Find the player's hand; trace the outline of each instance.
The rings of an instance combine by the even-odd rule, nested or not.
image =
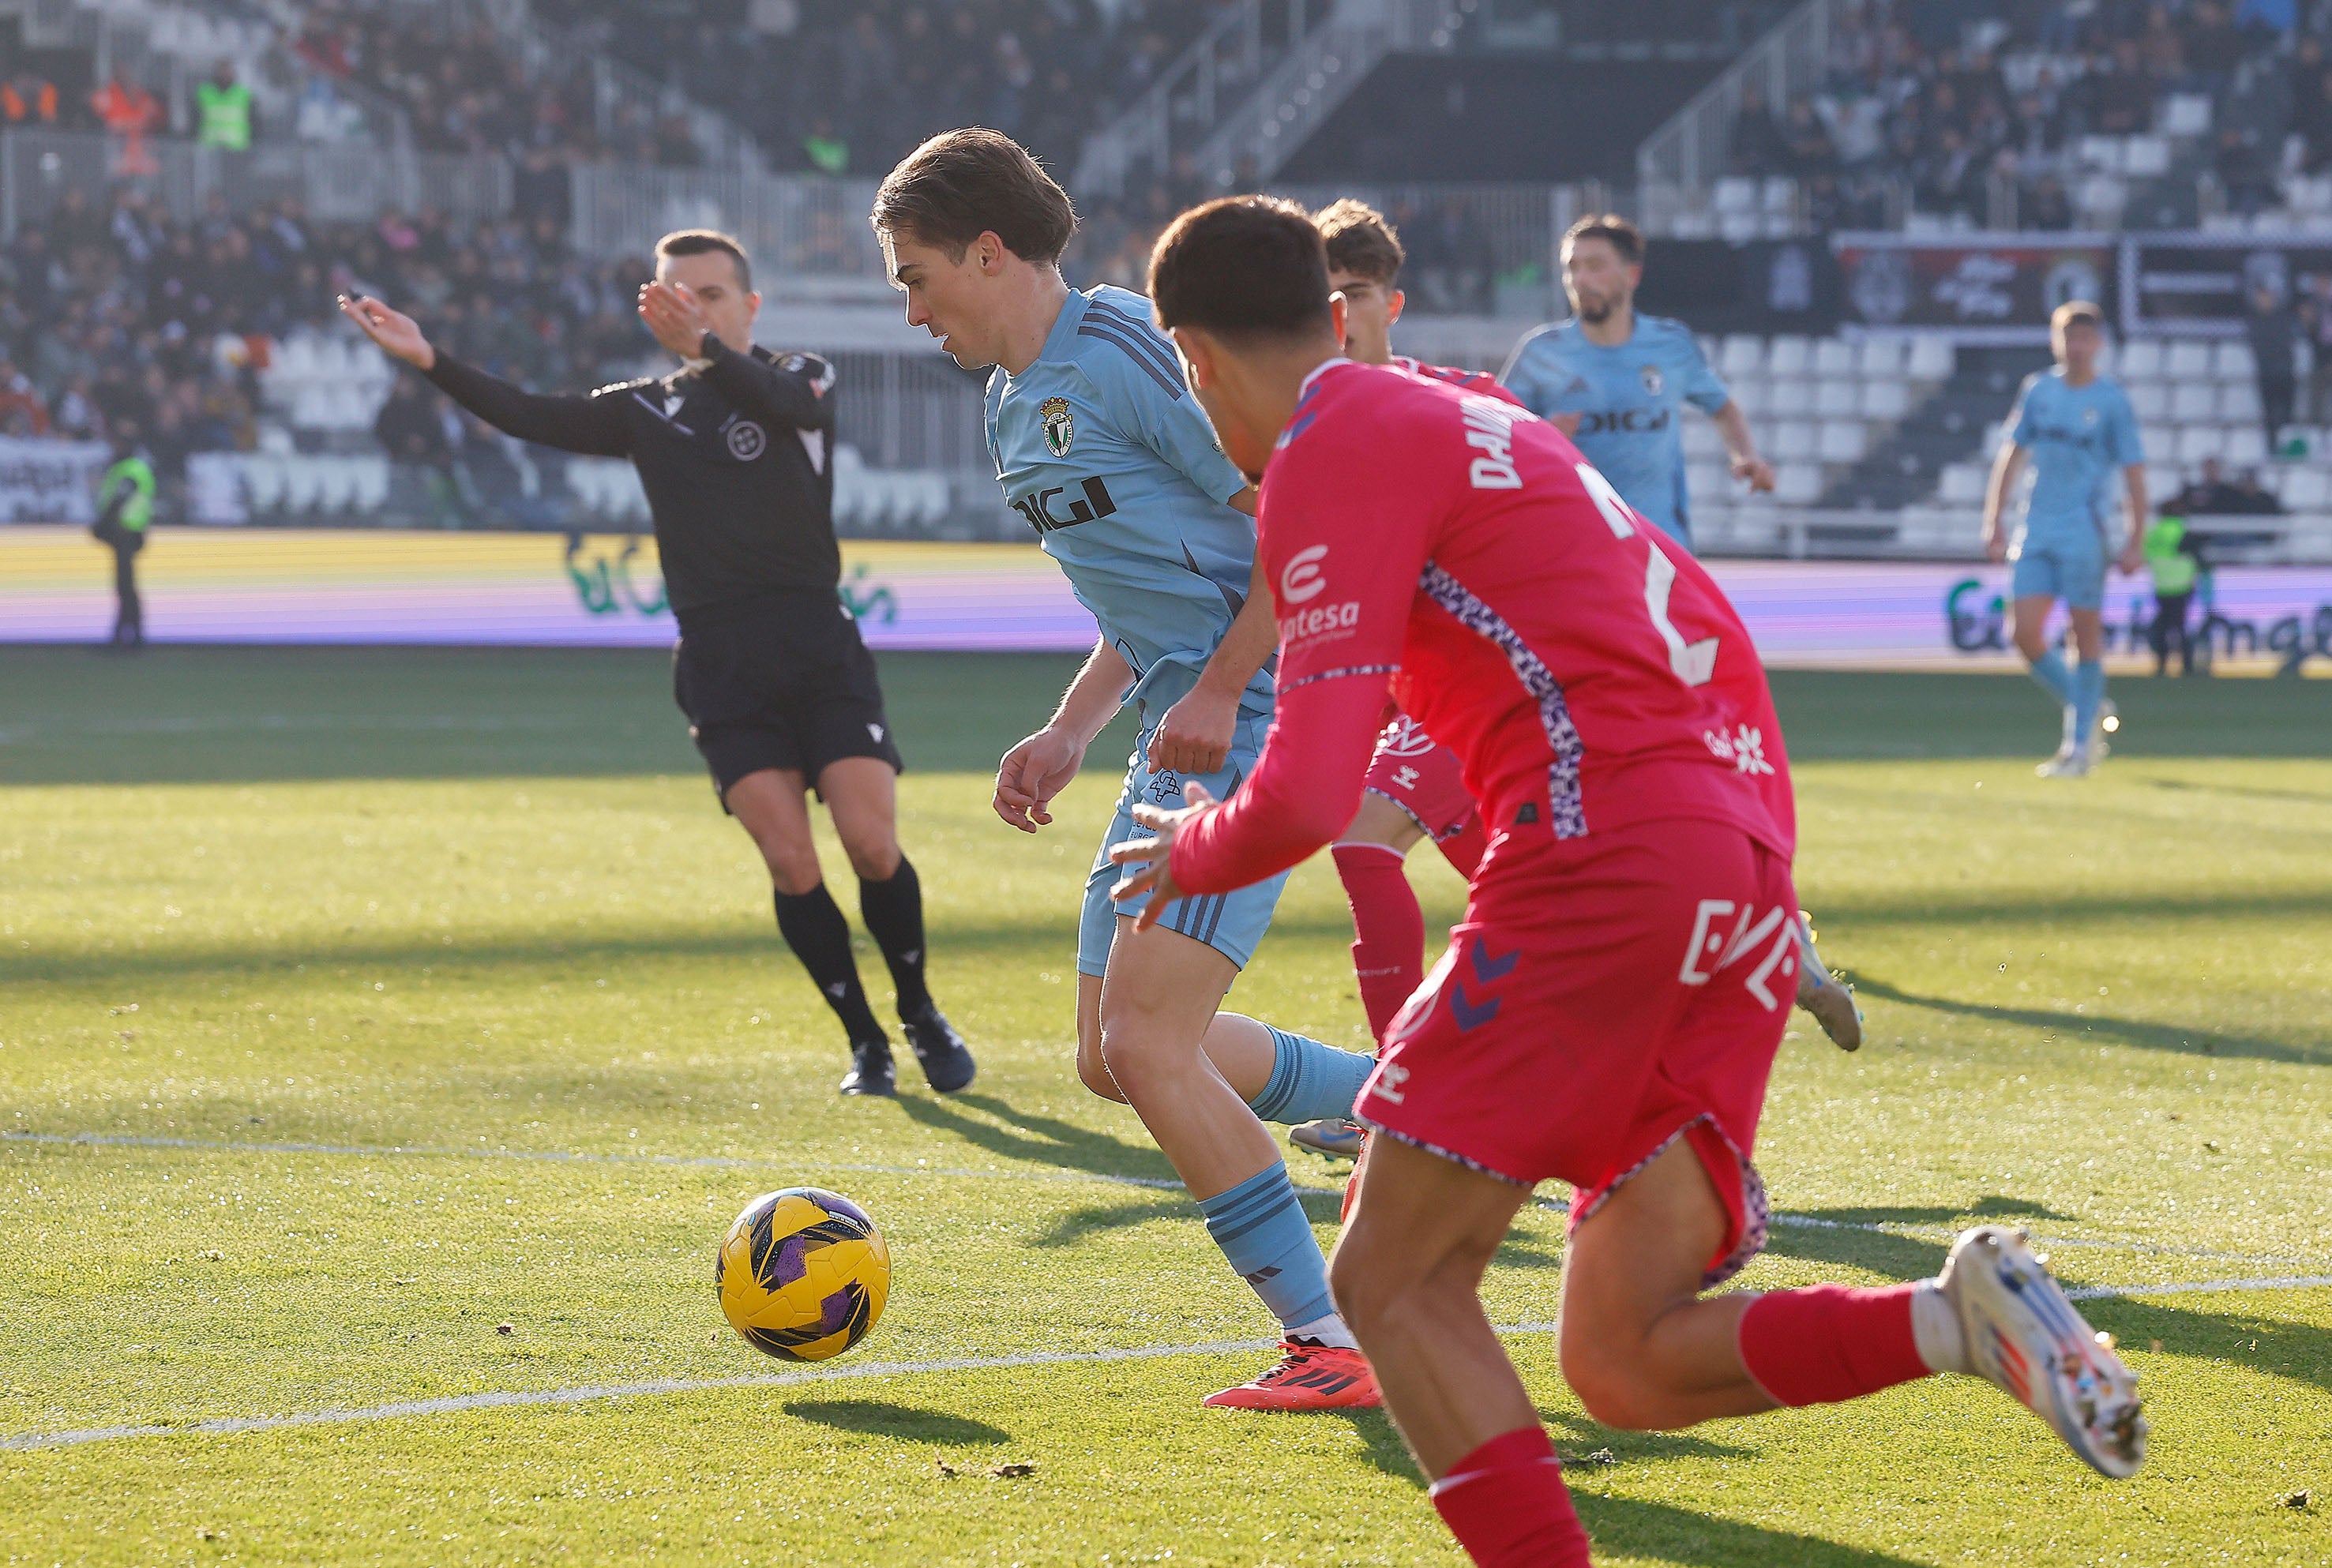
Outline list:
[[[2143,540],[2133,539],[2126,547],[2119,559],[2119,569],[2124,576],[2134,576],[2141,570],[2144,565]]]
[[[339,309],[384,351],[425,371],[434,367],[435,353],[415,320],[369,296],[351,297],[344,294],[338,297]]]
[[[640,288],[637,307],[639,315],[662,346],[684,359],[697,357],[709,325],[701,301],[683,285],[650,282]]]
[[[1987,523],[1983,537],[1983,547],[1987,559],[1995,564],[2005,563],[2008,554],[2008,542],[2005,535],[1996,523]]]
[[[1113,902],[1146,893],[1152,895],[1136,923],[1137,932],[1152,927],[1169,904],[1184,895],[1172,880],[1170,856],[1181,827],[1216,805],[1215,799],[1203,785],[1193,781],[1184,786],[1185,808],[1171,810],[1144,803],[1134,806],[1133,816],[1138,825],[1153,830],[1154,837],[1121,843],[1111,851],[1111,859],[1126,872],[1111,890]]]
[[[1733,458],[1730,471],[1735,480],[1747,483],[1752,493],[1769,493],[1776,488],[1776,473],[1772,464],[1754,454]]]
[[[1238,694],[1227,697],[1200,687],[1197,687],[1170,707],[1153,732],[1145,758],[1152,770],[1202,775],[1217,772],[1226,765],[1236,728],[1240,701]]]
[[[1085,755],[1086,744],[1065,731],[1048,728],[1023,740],[1008,752],[999,764],[992,808],[1002,820],[1031,835],[1053,821],[1047,808],[1050,800],[1075,778]]]
[[[1545,416],[1545,421],[1567,437],[1576,439],[1582,418],[1581,412],[1558,412]]]

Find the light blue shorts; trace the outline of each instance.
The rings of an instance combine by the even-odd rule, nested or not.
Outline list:
[[[1081,975],[1102,976],[1116,932],[1116,915],[1139,916],[1148,902],[1147,895],[1113,902],[1109,892],[1122,874],[1108,854],[1119,843],[1149,835],[1133,820],[1133,808],[1140,802],[1171,808],[1183,806],[1182,789],[1188,777],[1173,772],[1152,774],[1144,760],[1150,735],[1146,731],[1137,741],[1113,818],[1089,872],[1079,929],[1078,968]],[[1174,901],[1164,913],[1159,924],[1211,946],[1244,970],[1267,930],[1288,873],[1230,893]],[[1229,758],[1223,770],[1197,779],[1219,799],[1228,799],[1252,771],[1270,723],[1267,716],[1242,714],[1234,735]]]
[[[2014,598],[2040,596],[2060,598],[2071,608],[2101,609],[2104,601],[2107,564],[2102,539],[2093,534],[2087,537],[2069,533],[2021,540],[2014,553],[2011,593]]]

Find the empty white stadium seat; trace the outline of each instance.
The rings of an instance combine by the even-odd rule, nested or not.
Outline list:
[[[1885,421],[1900,420],[1907,416],[1910,406],[1910,396],[1908,385],[1897,377],[1870,379],[1863,384],[1861,412],[1870,419]]]
[[[1829,419],[1841,419],[1859,416],[1862,407],[1861,385],[1852,378],[1820,379],[1815,384],[1815,396],[1811,411],[1815,417]]]
[[[2212,128],[2213,100],[2207,93],[2182,92],[2170,94],[2161,103],[2158,115],[2161,132],[2169,137],[2192,138],[2207,134]]]
[[[2263,432],[2255,425],[2246,424],[2229,426],[2224,433],[2225,443],[2222,461],[2230,466],[2241,469],[2257,467],[2268,462],[2268,453]]]
[[[2076,190],[2076,206],[2082,221],[2088,225],[2099,227],[2116,227],[2127,203],[2127,186],[2119,177],[2107,174],[2098,174],[2080,180]]]
[[[1772,441],[1766,455],[1778,462],[1806,461],[1815,457],[1817,444],[1817,428],[1812,423],[1803,420],[1783,420],[1773,425]]]
[[[2163,365],[2163,346],[2157,339],[2138,338],[2130,339],[2120,346],[2117,355],[2117,375],[2126,381],[2155,379],[2161,375]]]
[[[2124,143],[2121,138],[2101,135],[2089,135],[2079,138],[2075,148],[2076,156],[2081,167],[2108,173],[2119,173],[2124,166]]]
[[[2165,353],[2164,374],[2174,382],[2208,378],[2211,375],[2212,344],[2188,339],[2182,339],[2169,343]]]
[[[2122,172],[2132,178],[2153,178],[2167,174],[2170,163],[2169,143],[2163,137],[2141,135],[2125,139]]]
[[[1941,381],[1950,378],[1955,369],[1955,352],[1952,344],[1945,339],[1933,336],[1922,336],[1913,340],[1907,369],[1907,377],[1916,381]]]
[[[283,460],[284,487],[282,502],[282,509],[294,513],[311,512],[317,510],[322,483],[322,475],[319,464],[322,460],[308,455]]]
[[[1894,337],[1877,337],[1865,339],[1858,346],[1858,367],[1864,376],[1873,378],[1899,376],[1905,371],[1906,344],[1902,339]]]
[[[2184,474],[2177,467],[2155,462],[2148,464],[2146,471],[2149,502],[2156,506],[2178,492],[2184,483]],[[2149,454],[2156,458],[2166,456],[2168,453],[2148,446]]]
[[[1807,506],[1819,500],[1824,485],[1820,467],[1811,463],[1784,463],[1778,467],[1774,498],[1781,504],[1788,506]]]
[[[2311,512],[2322,510],[2332,503],[2332,475],[2320,467],[2303,465],[2283,470],[2280,497],[2287,509],[2295,512]]]
[[[1688,462],[1712,461],[1721,456],[1724,451],[1722,437],[1712,420],[1694,418],[1684,421],[1681,431],[1683,449]]]
[[[2126,389],[2136,415],[2142,424],[2159,423],[2168,417],[2171,400],[2168,387],[2161,383],[2148,380],[2126,383]]]
[[[1731,481],[1728,466],[1716,463],[1699,462],[1688,464],[1687,474],[1688,494],[1697,501],[1701,498],[1713,498],[1728,492]]]
[[[1854,375],[1859,365],[1855,346],[1839,339],[1826,338],[1816,341],[1813,350],[1812,372],[1819,378],[1845,378]]]
[[[285,488],[284,458],[272,454],[253,453],[244,456],[242,467],[246,495],[253,512],[274,512],[282,507]]]
[[[1815,383],[1802,377],[1777,378],[1769,382],[1766,402],[1768,412],[1776,417],[1802,416],[1811,406],[1815,394]]]
[[[2170,419],[2179,425],[2193,425],[2216,422],[2219,416],[2218,389],[2214,385],[2205,382],[2184,381],[2174,384],[2171,392]]]
[[[385,456],[361,455],[352,459],[353,494],[352,503],[358,511],[368,512],[376,511],[387,502],[390,481],[389,464]]]
[[[2141,426],[2140,438],[2144,450],[2155,457],[2163,459],[2174,459],[2178,440],[2176,429],[2167,425],[2146,425]]]
[[[1945,466],[1939,477],[1938,500],[1947,504],[1962,506],[1983,503],[1989,473],[1984,467],[1974,464],[1956,463]]]
[[[1768,216],[1794,217],[1798,189],[1796,180],[1785,177],[1768,177],[1762,184],[1761,206]]]
[[[2257,375],[2256,361],[2250,345],[2244,342],[2222,342],[2214,346],[2213,355],[2213,372],[2219,380],[2229,382],[2255,383]]]
[[[1759,373],[1763,369],[1764,346],[1763,339],[1754,335],[1732,334],[1725,338],[1717,368],[1727,378],[1744,377]]]
[[[1712,189],[1709,206],[1711,210],[1722,217],[1753,213],[1757,207],[1759,192],[1755,182],[1745,177],[1729,177],[1718,179]]]
[[[2256,423],[2261,419],[2262,414],[2257,386],[2253,381],[2230,382],[2221,388],[2219,401],[2222,417],[2229,423]]]
[[[1850,464],[1860,462],[1866,454],[1868,445],[1866,426],[1860,419],[1832,419],[1821,424],[1816,454],[1824,464]]]
[[[2179,434],[2176,448],[2176,458],[2183,464],[2198,464],[2207,458],[2224,458],[2226,444],[2224,433],[2221,426],[2196,425],[2184,427]]]
[[[1811,344],[1807,337],[1792,334],[1783,334],[1773,337],[1768,345],[1767,369],[1775,378],[1805,376],[1811,368]]]

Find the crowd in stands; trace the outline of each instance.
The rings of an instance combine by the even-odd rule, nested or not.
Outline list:
[[[1730,161],[1735,174],[1793,177],[1802,183],[1816,227],[1876,227],[1888,186],[1909,188],[1918,211],[1987,223],[1996,190],[2012,192],[2017,226],[2049,230],[2073,227],[2079,139],[2149,134],[2167,100],[2182,94],[2206,101],[2209,162],[2232,210],[2248,214],[2273,202],[2289,138],[2297,134],[2306,168],[2332,166],[2332,62],[2325,52],[2332,9],[2324,0],[1863,0],[1833,33],[1829,75],[1822,90],[1778,106],[1747,91],[1731,135]]]
[[[0,435],[76,437],[143,445],[167,483],[195,452],[251,450],[260,436],[263,376],[284,341],[302,332],[339,330],[335,301],[341,292],[369,292],[397,302],[446,350],[532,385],[577,390],[634,373],[650,346],[632,308],[645,263],[590,263],[570,253],[558,223],[512,219],[459,231],[434,214],[384,214],[372,225],[311,223],[295,200],[232,214],[220,200],[194,223],[174,223],[127,185],[103,210],[72,190],[43,223],[27,224],[0,253]],[[375,431],[395,458],[442,467],[483,435],[415,378],[401,377]]]

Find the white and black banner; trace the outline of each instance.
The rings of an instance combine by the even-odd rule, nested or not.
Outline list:
[[[37,522],[88,525],[95,521],[94,483],[111,456],[105,444],[0,437],[0,522]]]

